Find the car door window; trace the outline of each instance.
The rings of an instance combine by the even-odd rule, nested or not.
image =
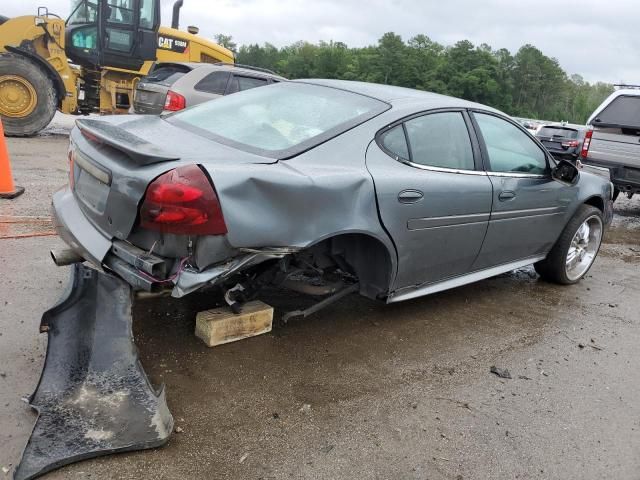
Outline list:
[[[493,172],[530,174],[539,175],[547,173],[547,164],[546,157],[542,149],[526,134],[517,127],[509,122],[496,116],[476,112],[474,115],[485,143],[489,159],[489,170]]]
[[[219,95],[224,95],[230,75],[230,72],[222,72],[218,71],[209,74],[199,81],[193,88],[196,90]]]
[[[427,166],[453,169],[474,170],[474,163],[472,146],[468,130],[462,112],[442,112],[424,115],[405,122],[411,160],[414,163]]]
[[[227,94],[234,93],[245,90],[266,85],[267,85],[268,81],[267,79],[261,78],[243,76],[233,75],[228,89]]]

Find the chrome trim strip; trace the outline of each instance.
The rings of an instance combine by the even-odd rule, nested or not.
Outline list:
[[[490,225],[491,223],[504,222],[509,220],[520,219],[531,219],[539,217],[545,217],[563,215],[564,212],[557,212],[553,213],[550,213],[538,214],[522,216],[517,216],[505,218],[501,218],[490,220]]]
[[[456,169],[441,167],[436,167],[418,164],[402,158],[397,156],[392,157],[397,161],[406,165],[423,170],[439,172],[446,173],[451,173],[473,175],[482,175],[486,176],[487,172],[483,171],[473,170],[460,169]]]
[[[558,214],[564,212],[564,208],[556,206],[557,207],[548,207],[516,210],[498,211],[493,211],[491,215],[491,220],[502,220],[516,218],[550,215]]]
[[[407,223],[408,230],[417,230],[450,226],[458,226],[474,224],[485,222],[489,220],[491,212],[485,213],[468,214],[437,217],[432,217],[409,219]]]
[[[487,175],[491,176],[502,177],[525,178],[551,178],[551,176],[547,174],[528,174],[524,173],[504,172],[498,172],[486,171]]]
[[[545,258],[543,255],[501,265],[459,276],[435,283],[414,287],[408,287],[401,289],[407,292],[405,293],[392,292],[389,296],[386,303],[394,303],[415,298],[453,288],[475,282],[504,273],[532,264]]]

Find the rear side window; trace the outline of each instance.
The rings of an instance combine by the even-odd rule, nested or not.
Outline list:
[[[201,91],[214,94],[224,95],[230,75],[230,73],[218,71],[209,74],[199,81],[194,87],[195,90]]]
[[[428,166],[455,169],[474,170],[474,162],[471,141],[462,113],[458,112],[444,112],[425,115],[409,120],[405,123],[410,149],[412,163]]]
[[[242,76],[234,75],[232,79],[227,92],[228,94],[246,90],[258,87],[268,85],[268,80],[263,78],[259,78]]]
[[[190,71],[187,67],[171,66],[161,67],[156,69],[144,79],[145,82],[150,83],[155,83],[167,86],[171,86],[180,78]]]
[[[614,127],[623,127],[640,128],[640,96],[632,96],[624,95],[616,98],[593,120],[593,125],[598,125]]]
[[[402,125],[398,125],[383,134],[380,139],[382,146],[390,153],[394,156],[408,161],[410,158],[404,132]]]
[[[493,172],[536,174],[545,174],[547,165],[544,152],[530,137],[510,122],[492,115],[477,113],[473,113],[478,124],[488,152],[490,165],[489,170]]]
[[[544,137],[560,137],[568,139],[574,139],[578,138],[578,131],[576,130],[563,128],[553,127],[542,127],[537,134],[537,136]]]

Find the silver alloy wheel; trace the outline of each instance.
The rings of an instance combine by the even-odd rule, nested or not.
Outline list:
[[[599,249],[602,237],[603,229],[603,225],[601,219],[596,215],[592,215],[586,219],[580,226],[575,233],[568,250],[565,263],[566,275],[569,280],[574,281],[578,279],[585,274],[593,262]]]

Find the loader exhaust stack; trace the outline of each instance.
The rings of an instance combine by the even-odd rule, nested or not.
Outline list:
[[[179,24],[180,10],[183,5],[184,1],[185,0],[178,0],[174,3],[173,7],[172,20],[171,28],[175,29],[179,29]]]

